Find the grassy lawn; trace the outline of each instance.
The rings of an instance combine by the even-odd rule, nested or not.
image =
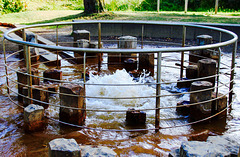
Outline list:
[[[17,24],[28,24],[47,23],[54,22],[71,21],[75,19],[84,20],[142,20],[157,21],[188,22],[219,23],[223,23],[240,24],[240,12],[228,13],[221,13],[221,12],[216,15],[210,12],[189,12],[185,14],[184,12],[159,12],[161,13],[153,12],[131,12],[133,11],[125,12],[109,12],[98,14],[87,16],[83,14],[81,10],[52,10],[50,11],[29,11],[2,15],[0,18],[0,22],[3,22]]]

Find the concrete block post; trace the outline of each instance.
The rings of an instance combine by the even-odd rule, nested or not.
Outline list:
[[[73,139],[57,138],[59,139],[55,139],[49,142],[49,157],[81,157],[81,150],[79,146],[75,140]]]
[[[89,48],[89,43],[90,41],[86,39],[80,39],[76,41],[76,47],[81,48]],[[74,52],[74,57],[76,57],[76,62],[79,64],[83,64],[84,57],[83,59],[84,55],[84,52]]]
[[[74,31],[73,31],[74,45],[74,47],[77,47],[78,46],[76,42],[77,42],[77,40],[81,39],[85,39],[89,41],[90,41],[90,32],[86,30],[76,30]]]
[[[212,113],[215,114],[223,110],[227,107],[227,96],[222,94],[223,93],[218,93],[218,97],[219,99],[212,101],[212,106],[215,112]],[[222,118],[226,118],[227,114],[227,110],[226,110],[217,116],[219,119]],[[212,99],[215,99],[217,96],[215,92],[213,92],[212,95]]]
[[[198,63],[198,77],[205,77],[209,76],[216,75],[216,61],[212,59],[201,59],[203,60],[199,60]],[[212,83],[213,87],[215,86],[215,79],[216,81],[215,77],[212,77],[205,80],[208,81]]]
[[[137,69],[137,60],[133,58],[129,58],[125,60],[124,63],[124,68],[125,68],[127,72],[132,71]]]
[[[118,44],[118,48],[123,49],[136,49],[137,47],[137,38],[132,36],[121,36],[123,37],[119,37],[118,42],[119,42]],[[121,53],[121,62],[123,63],[126,59],[131,58],[137,59],[136,58],[136,54],[125,53]]]
[[[190,79],[194,79],[198,78],[198,66],[196,65],[190,65],[186,67],[186,78]]]
[[[150,72],[150,75],[153,76],[154,76],[154,54],[152,53],[146,53],[148,54],[144,53],[139,53],[139,70],[144,70],[144,69],[148,72]]]
[[[55,83],[60,81],[61,79],[62,81],[62,71],[55,69],[48,69],[49,70],[45,70],[43,73],[44,80],[45,84],[47,82],[55,82]],[[54,79],[57,81],[50,80],[46,78]]]
[[[133,109],[129,109],[126,114],[126,121],[127,125],[145,125],[146,121],[146,114],[145,112]]]
[[[24,126],[25,131],[38,131],[43,129],[44,127],[44,108],[41,106],[36,105],[32,104],[28,105],[25,109],[24,107],[24,124],[25,128]]]
[[[209,59],[212,55],[210,51],[208,50],[199,50],[191,52],[190,51],[189,61],[195,63],[199,62],[197,61],[203,59],[201,56],[208,57]],[[200,46],[204,45],[211,44],[213,39],[212,36],[208,35],[200,35],[198,36],[197,37],[197,45]],[[194,55],[200,55],[198,56],[192,56]]]
[[[211,116],[212,106],[212,102],[202,103],[201,102],[209,100],[211,100],[212,96],[212,90],[210,89],[205,91],[193,93],[190,94],[190,103],[201,103],[201,104],[190,106],[190,118],[192,121],[196,121]],[[195,91],[207,89],[212,87],[212,83],[207,81],[196,81],[191,84],[190,91]]]
[[[32,98],[40,101],[48,103],[49,101],[49,93],[46,91],[41,91],[43,90],[47,90],[49,89],[45,86],[41,85],[33,85],[32,88]],[[45,108],[43,109],[47,109],[49,106],[50,105],[46,104],[36,101],[33,101],[27,98],[23,98],[23,103],[24,107],[25,107],[32,103],[37,104],[43,107]],[[27,87],[23,87],[23,94],[24,96],[28,96],[28,89]]]
[[[48,88],[46,86],[40,85],[34,85],[32,87],[34,88],[32,89],[33,95],[33,99],[34,99],[44,102],[49,103],[49,93],[47,92]],[[50,105],[42,103],[35,101],[33,101],[33,103],[38,104],[44,107],[44,109],[47,109],[49,106]]]
[[[85,90],[82,86],[78,85],[70,84],[64,84],[60,86],[60,93],[74,95],[72,96],[68,95],[64,95],[60,94],[60,105],[63,107],[60,107],[60,111],[59,115],[60,121],[62,121],[73,124],[80,125],[84,125],[85,120],[86,116],[86,110],[85,112],[86,107],[85,102],[85,98],[82,96],[85,96]],[[78,109],[64,108],[63,106],[67,107],[78,108],[80,109]]]
[[[18,71],[20,72],[17,72],[17,81],[20,83],[25,84],[23,85],[18,84],[18,92],[19,94],[23,94],[23,89],[24,85],[27,85],[27,78],[28,78],[27,74],[27,70],[26,68],[22,68]],[[35,85],[39,85],[40,82],[40,78],[34,77],[32,77],[32,84]],[[31,68],[31,74],[35,76],[38,76],[38,70],[33,68]],[[18,97],[18,101],[22,102],[23,101],[23,97],[19,95]]]

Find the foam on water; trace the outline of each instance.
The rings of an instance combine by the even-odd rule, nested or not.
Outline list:
[[[86,85],[86,96],[100,97],[123,98],[128,97],[152,97],[156,95],[156,90],[154,87],[144,84],[147,80],[146,81],[147,76],[146,74],[140,77],[139,81],[136,82],[133,77],[132,77],[124,70],[117,70],[113,75],[95,76],[90,74],[90,80],[86,83],[93,84],[104,84],[99,86],[93,85]],[[123,110],[128,108],[133,107],[140,109],[144,109],[155,108],[155,104],[156,98],[150,98],[128,99],[98,99],[88,98],[87,101],[87,108],[92,109],[92,108],[114,110]],[[172,104],[176,105],[176,99],[171,96],[166,98],[160,98],[164,101],[161,101],[161,106],[168,106]],[[168,91],[162,90],[162,94],[170,94]],[[122,84],[122,86],[112,86],[113,84]],[[150,113],[155,113],[155,110]],[[110,84],[111,86],[109,86],[106,84]]]

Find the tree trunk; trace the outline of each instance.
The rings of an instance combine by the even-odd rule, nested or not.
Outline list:
[[[88,14],[97,13],[103,12],[104,10],[102,0],[84,0],[84,12]]]

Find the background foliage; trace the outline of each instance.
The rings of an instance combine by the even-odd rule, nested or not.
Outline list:
[[[27,11],[46,10],[84,10],[83,0],[0,0],[0,12],[3,14],[19,12],[27,10]],[[135,11],[157,11],[157,0],[105,0],[105,9],[109,11],[124,11],[128,10]],[[215,0],[189,0],[188,11],[214,11],[215,5]],[[160,11],[183,11],[184,9],[185,0],[160,0]],[[219,0],[219,11],[225,12],[229,12],[240,11],[240,0]]]

